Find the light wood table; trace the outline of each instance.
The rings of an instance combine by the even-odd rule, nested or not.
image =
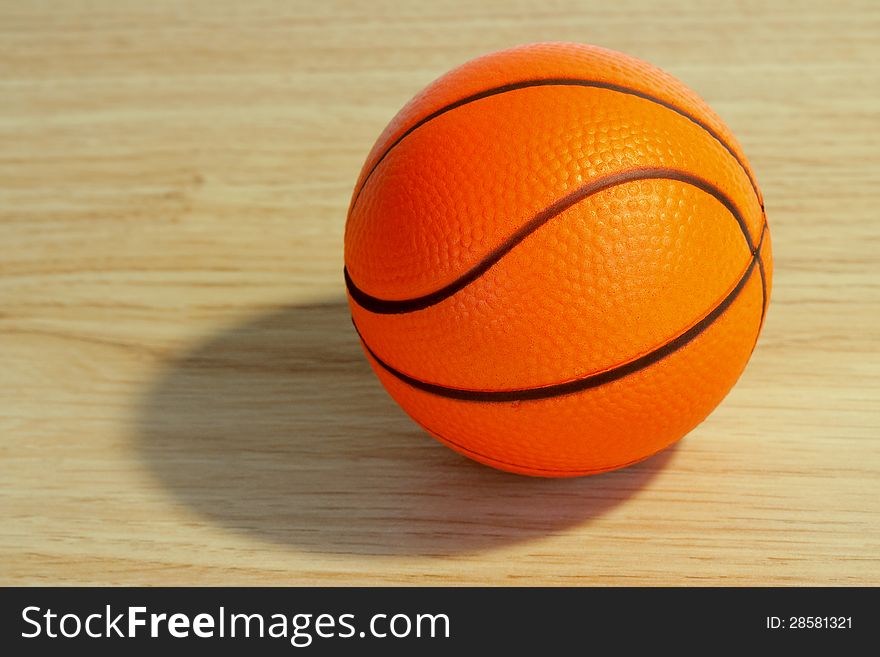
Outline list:
[[[0,575],[1,583],[224,584],[880,584],[880,286],[880,65],[880,6],[875,2],[548,2],[468,1],[452,2],[19,2],[3,0],[0,9]],[[425,436],[384,393],[359,350],[343,299],[341,244],[348,197],[367,149],[398,107],[432,78],[480,53],[539,39],[589,41],[642,56],[684,79],[725,117],[745,146],[764,189],[776,256],[774,296],[762,339],[743,378],[720,408],[676,448],[631,469],[580,480],[536,480],[498,473],[465,460]]]

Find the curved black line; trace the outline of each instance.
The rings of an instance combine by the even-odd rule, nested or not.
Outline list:
[[[718,305],[701,320],[680,335],[656,349],[634,360],[610,369],[567,382],[539,387],[509,390],[478,390],[455,388],[422,381],[397,370],[379,358],[366,342],[352,317],[352,322],[364,347],[373,359],[385,370],[403,382],[417,389],[443,397],[465,401],[494,403],[539,400],[572,394],[609,383],[646,368],[686,346],[714,323],[738,297],[751,277],[759,260],[759,252],[763,239],[763,231],[758,246],[753,250],[750,264],[736,285]]]
[[[762,327],[768,306],[766,274],[763,259],[760,253],[760,246],[756,254],[762,286],[762,307],[761,314],[760,325]],[[760,242],[763,243],[764,232],[769,232],[769,226],[765,218],[762,228],[761,238]]]
[[[444,106],[427,115],[411,126],[386,147],[370,169],[357,189],[351,201],[349,214],[354,207],[369,179],[382,161],[401,141],[421,126],[450,111],[479,100],[521,89],[545,86],[574,86],[604,89],[640,98],[662,106],[686,118],[703,129],[728,151],[745,173],[763,210],[763,200],[755,180],[744,162],[727,142],[713,129],[695,116],[670,103],[650,94],[628,87],[600,81],[575,78],[550,78],[521,81],[491,88],[460,99]]]
[[[695,187],[711,195],[725,206],[737,222],[750,251],[754,251],[754,245],[743,216],[731,199],[711,183],[686,172],[667,168],[646,168],[619,172],[594,180],[561,198],[526,222],[505,241],[488,254],[474,266],[456,279],[438,290],[422,296],[401,300],[385,299],[371,295],[359,288],[352,279],[346,267],[343,272],[346,286],[353,300],[366,310],[379,314],[401,314],[425,309],[446,299],[470,284],[481,276],[528,236],[550,220],[589,196],[618,185],[638,180],[659,179],[675,180]]]

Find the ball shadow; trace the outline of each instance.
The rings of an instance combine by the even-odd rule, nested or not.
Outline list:
[[[368,555],[449,555],[475,552],[550,534],[599,516],[643,488],[671,457],[673,448],[628,469],[591,477],[562,480],[537,479],[499,472],[468,460],[434,441],[411,421],[385,393],[365,359],[352,328],[345,300],[284,308],[220,333],[169,365],[143,398],[136,424],[136,449],[149,469],[171,494],[207,519],[229,529],[311,552]]]

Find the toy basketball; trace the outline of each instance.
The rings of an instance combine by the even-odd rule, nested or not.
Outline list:
[[[734,136],[707,104],[675,78],[645,62],[617,52],[586,45],[551,43],[527,45],[474,59],[431,83],[398,113],[373,146],[354,189],[345,232],[345,278],[353,322],[372,367],[389,393],[418,424],[444,444],[484,464],[524,474],[554,477],[574,476],[616,469],[644,459],[678,440],[706,417],[734,385],[751,355],[767,310],[772,272],[770,238],[755,176]]]

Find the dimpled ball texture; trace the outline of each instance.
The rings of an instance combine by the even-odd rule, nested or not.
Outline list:
[[[662,450],[701,423],[734,385],[751,355],[764,320],[771,287],[772,255],[761,195],[740,145],[718,116],[693,92],[664,71],[625,54],[581,44],[545,43],[518,47],[476,58],[433,82],[400,110],[372,147],[354,190],[345,231],[345,279],[353,322],[369,362],[387,391],[418,424],[444,444],[484,464],[524,474],[553,477],[576,476],[624,467]]]

